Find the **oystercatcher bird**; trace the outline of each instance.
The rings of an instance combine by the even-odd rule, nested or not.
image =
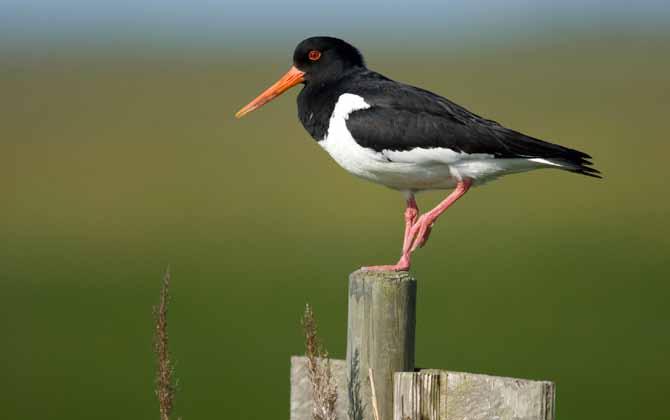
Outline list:
[[[591,157],[580,151],[543,141],[507,128],[494,121],[479,116],[443,97],[426,90],[394,81],[367,68],[360,52],[346,41],[331,37],[312,37],[298,43],[293,55],[293,65],[285,75],[236,114],[239,118],[262,106],[297,84],[304,85],[297,98],[299,119],[306,130],[340,166],[355,175],[405,193],[407,206],[405,212],[405,232],[400,260],[394,265],[373,266],[366,269],[404,271],[410,268],[411,254],[426,243],[436,219],[472,187],[508,174],[543,168],[555,168],[599,178],[599,171],[592,167]],[[414,197],[417,192],[437,189],[454,189],[445,200],[421,216]]]

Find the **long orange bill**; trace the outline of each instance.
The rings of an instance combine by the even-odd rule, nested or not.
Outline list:
[[[245,115],[261,107],[294,86],[304,81],[304,72],[300,71],[293,65],[286,74],[274,84],[263,92],[248,104],[241,109],[235,114],[236,118],[240,118]]]

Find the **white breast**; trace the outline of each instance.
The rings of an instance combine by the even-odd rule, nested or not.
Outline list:
[[[352,112],[372,107],[360,96],[346,92],[339,97],[329,121],[328,130],[325,137],[319,143],[340,166],[356,176],[400,190],[414,191],[453,188],[459,179],[470,178],[479,183],[495,178],[506,173],[517,172],[544,166],[538,162],[533,162],[526,159],[495,159],[493,155],[485,154],[469,154],[445,148],[416,148],[406,151],[383,150],[379,152],[361,146],[354,140],[345,123]]]
[[[328,130],[324,139],[319,143],[337,163],[352,174],[375,181],[375,170],[380,168],[386,160],[382,154],[370,149],[358,145],[347,128],[346,122],[350,114],[355,111],[370,108],[363,98],[357,95],[346,93],[339,97],[329,121]]]

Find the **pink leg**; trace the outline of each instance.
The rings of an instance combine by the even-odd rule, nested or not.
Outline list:
[[[413,242],[409,251],[411,253],[426,243],[430,234],[433,225],[439,216],[443,213],[455,202],[468,191],[472,184],[472,180],[464,179],[466,180],[459,181],[455,189],[439,204],[433,209],[421,216],[412,227],[410,235],[413,239]]]
[[[413,240],[413,236],[411,236],[412,228],[416,222],[419,211],[413,194],[410,194],[407,200],[407,205],[404,216],[405,218],[405,231],[404,235],[402,255],[399,261],[394,265],[387,265],[364,267],[362,268],[366,270],[387,271],[407,271],[410,267],[410,250]]]
[[[419,210],[413,194],[411,194],[407,200],[407,206],[405,212],[405,230],[403,244],[403,255],[408,252],[412,243],[412,237],[410,236],[411,230],[413,226],[416,222],[419,212]]]

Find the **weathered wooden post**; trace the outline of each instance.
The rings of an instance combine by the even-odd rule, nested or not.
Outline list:
[[[507,420],[555,420],[555,387],[552,382],[500,377],[487,375],[428,369],[412,373],[400,372],[395,374],[394,407],[394,420],[486,420],[492,419]]]
[[[417,284],[410,274],[402,272],[375,272],[359,270],[351,274],[349,280],[349,294],[347,360],[330,360],[333,378],[337,384],[337,401],[335,409],[336,420],[376,420],[377,414],[380,420],[519,420],[555,420],[555,387],[552,382],[510,378],[433,369],[415,370],[414,354]],[[291,420],[312,420],[312,392],[307,373],[307,359],[295,356],[291,360]],[[370,371],[374,382],[378,414],[373,412]]]
[[[374,419],[371,395],[370,368],[373,376],[380,419],[393,419],[393,377],[395,372],[414,372],[414,358],[416,306],[416,281],[407,272],[372,272],[359,270],[351,274],[349,280],[349,294],[347,344],[347,358],[349,414],[349,420],[361,420]]]

